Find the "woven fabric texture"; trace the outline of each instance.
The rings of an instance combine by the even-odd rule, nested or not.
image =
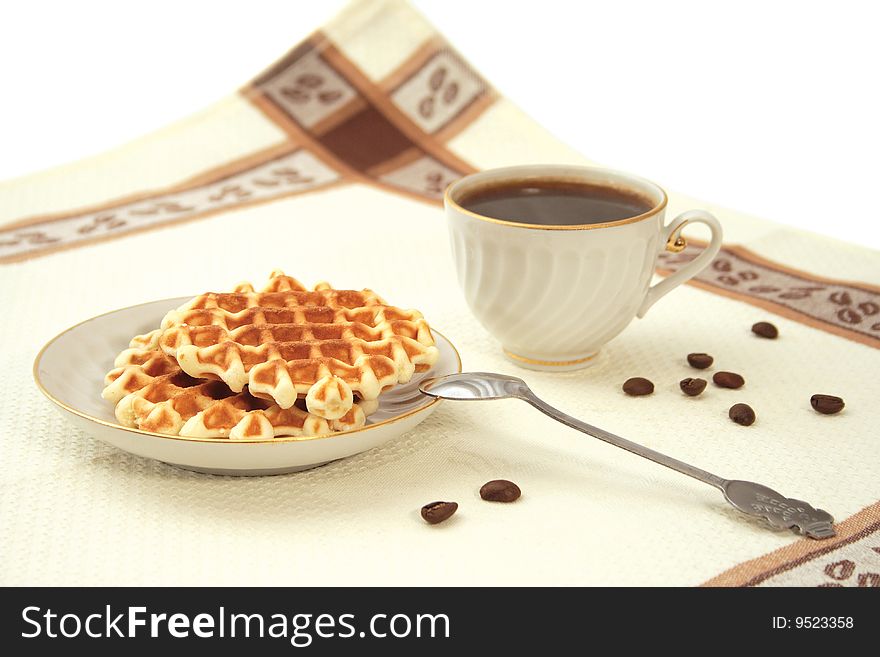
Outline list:
[[[359,1],[236,94],[207,111],[112,153],[55,171],[0,185],[0,277],[6,313],[0,322],[3,368],[0,425],[0,584],[332,585],[336,584],[879,585],[880,449],[876,408],[880,362],[880,256],[673,193],[669,213],[700,206],[715,212],[725,227],[727,246],[698,282],[675,290],[604,348],[593,367],[569,374],[525,373],[509,363],[467,309],[455,279],[438,195],[451,179],[485,167],[528,162],[586,162],[505,100],[406,3]],[[377,289],[397,306],[417,308],[458,347],[466,369],[523,375],[538,394],[570,414],[726,477],[754,480],[823,507],[839,521],[837,538],[822,543],[771,530],[731,509],[716,490],[554,423],[519,401],[442,405],[428,420],[396,441],[349,459],[293,475],[253,478],[206,476],[123,453],[73,429],[33,384],[30,367],[40,346],[67,326],[114,308],[261,279],[277,267],[309,284],[325,279],[337,287]],[[697,399],[681,395],[678,380],[695,374],[684,357],[695,350],[714,354],[716,367],[743,373],[748,384],[738,392],[711,386]],[[482,483],[508,478],[522,487],[523,498],[510,505],[486,503],[477,494]],[[442,498],[460,503],[452,520],[432,528],[419,518],[419,506]],[[815,414],[808,401],[817,392],[841,395],[848,406],[836,417]],[[651,378],[657,391],[645,399],[624,396],[620,385],[632,375]],[[726,410],[736,401],[752,404],[759,419],[751,428],[731,423]],[[763,319],[779,326],[779,340],[760,340],[748,328]],[[673,270],[687,260],[688,252],[660,263],[661,271]]]

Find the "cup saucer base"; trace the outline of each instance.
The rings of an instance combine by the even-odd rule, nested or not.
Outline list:
[[[552,360],[536,358],[531,356],[519,354],[503,347],[503,352],[506,358],[511,362],[525,369],[540,371],[553,371],[557,372],[572,371],[586,368],[595,364],[598,359],[599,351],[592,352],[575,358],[562,360]]]

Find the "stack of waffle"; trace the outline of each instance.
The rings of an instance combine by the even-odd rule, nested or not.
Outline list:
[[[439,357],[430,328],[419,311],[391,307],[372,291],[338,290],[323,282],[308,290],[296,280],[276,270],[265,288],[257,292],[249,283],[241,284],[229,293],[204,293],[166,315],[158,329],[132,339],[128,348],[120,353],[106,378],[102,397],[115,404],[115,415],[121,424],[147,431],[181,436],[241,440],[269,439],[282,436],[311,436],[331,434],[364,426],[367,417],[378,408],[380,394],[411,379],[414,373],[427,371]]]

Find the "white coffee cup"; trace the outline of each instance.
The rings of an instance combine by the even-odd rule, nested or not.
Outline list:
[[[444,200],[458,278],[471,310],[488,331],[499,340],[508,359],[528,369],[560,371],[578,369],[592,364],[600,348],[624,329],[636,317],[642,317],[657,300],[707,266],[721,248],[722,229],[716,218],[704,210],[691,210],[678,215],[669,225],[663,225],[668,196],[660,186],[636,176],[600,168],[559,165],[528,165],[487,170],[461,178],[446,189]],[[524,185],[548,180],[612,188],[634,194],[652,203],[650,210],[636,216],[607,222],[576,225],[552,225],[524,223],[484,216],[464,208],[459,201],[478,190],[507,184]],[[665,250],[680,251],[687,245],[680,232],[687,223],[704,223],[711,231],[711,243],[693,261],[655,285],[650,285],[659,254]]]

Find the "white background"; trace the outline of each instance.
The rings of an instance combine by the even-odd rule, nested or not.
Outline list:
[[[745,0],[727,3],[684,0],[649,0],[503,2],[495,0],[418,0],[414,3],[495,86],[558,136],[595,161],[650,177],[667,187],[771,219],[880,248],[880,128],[880,46],[878,5],[867,1]],[[344,1],[220,0],[152,0],[148,3],[101,0],[58,1],[5,2],[0,10],[0,179],[18,176],[105,150],[201,109],[242,85],[340,9]]]

